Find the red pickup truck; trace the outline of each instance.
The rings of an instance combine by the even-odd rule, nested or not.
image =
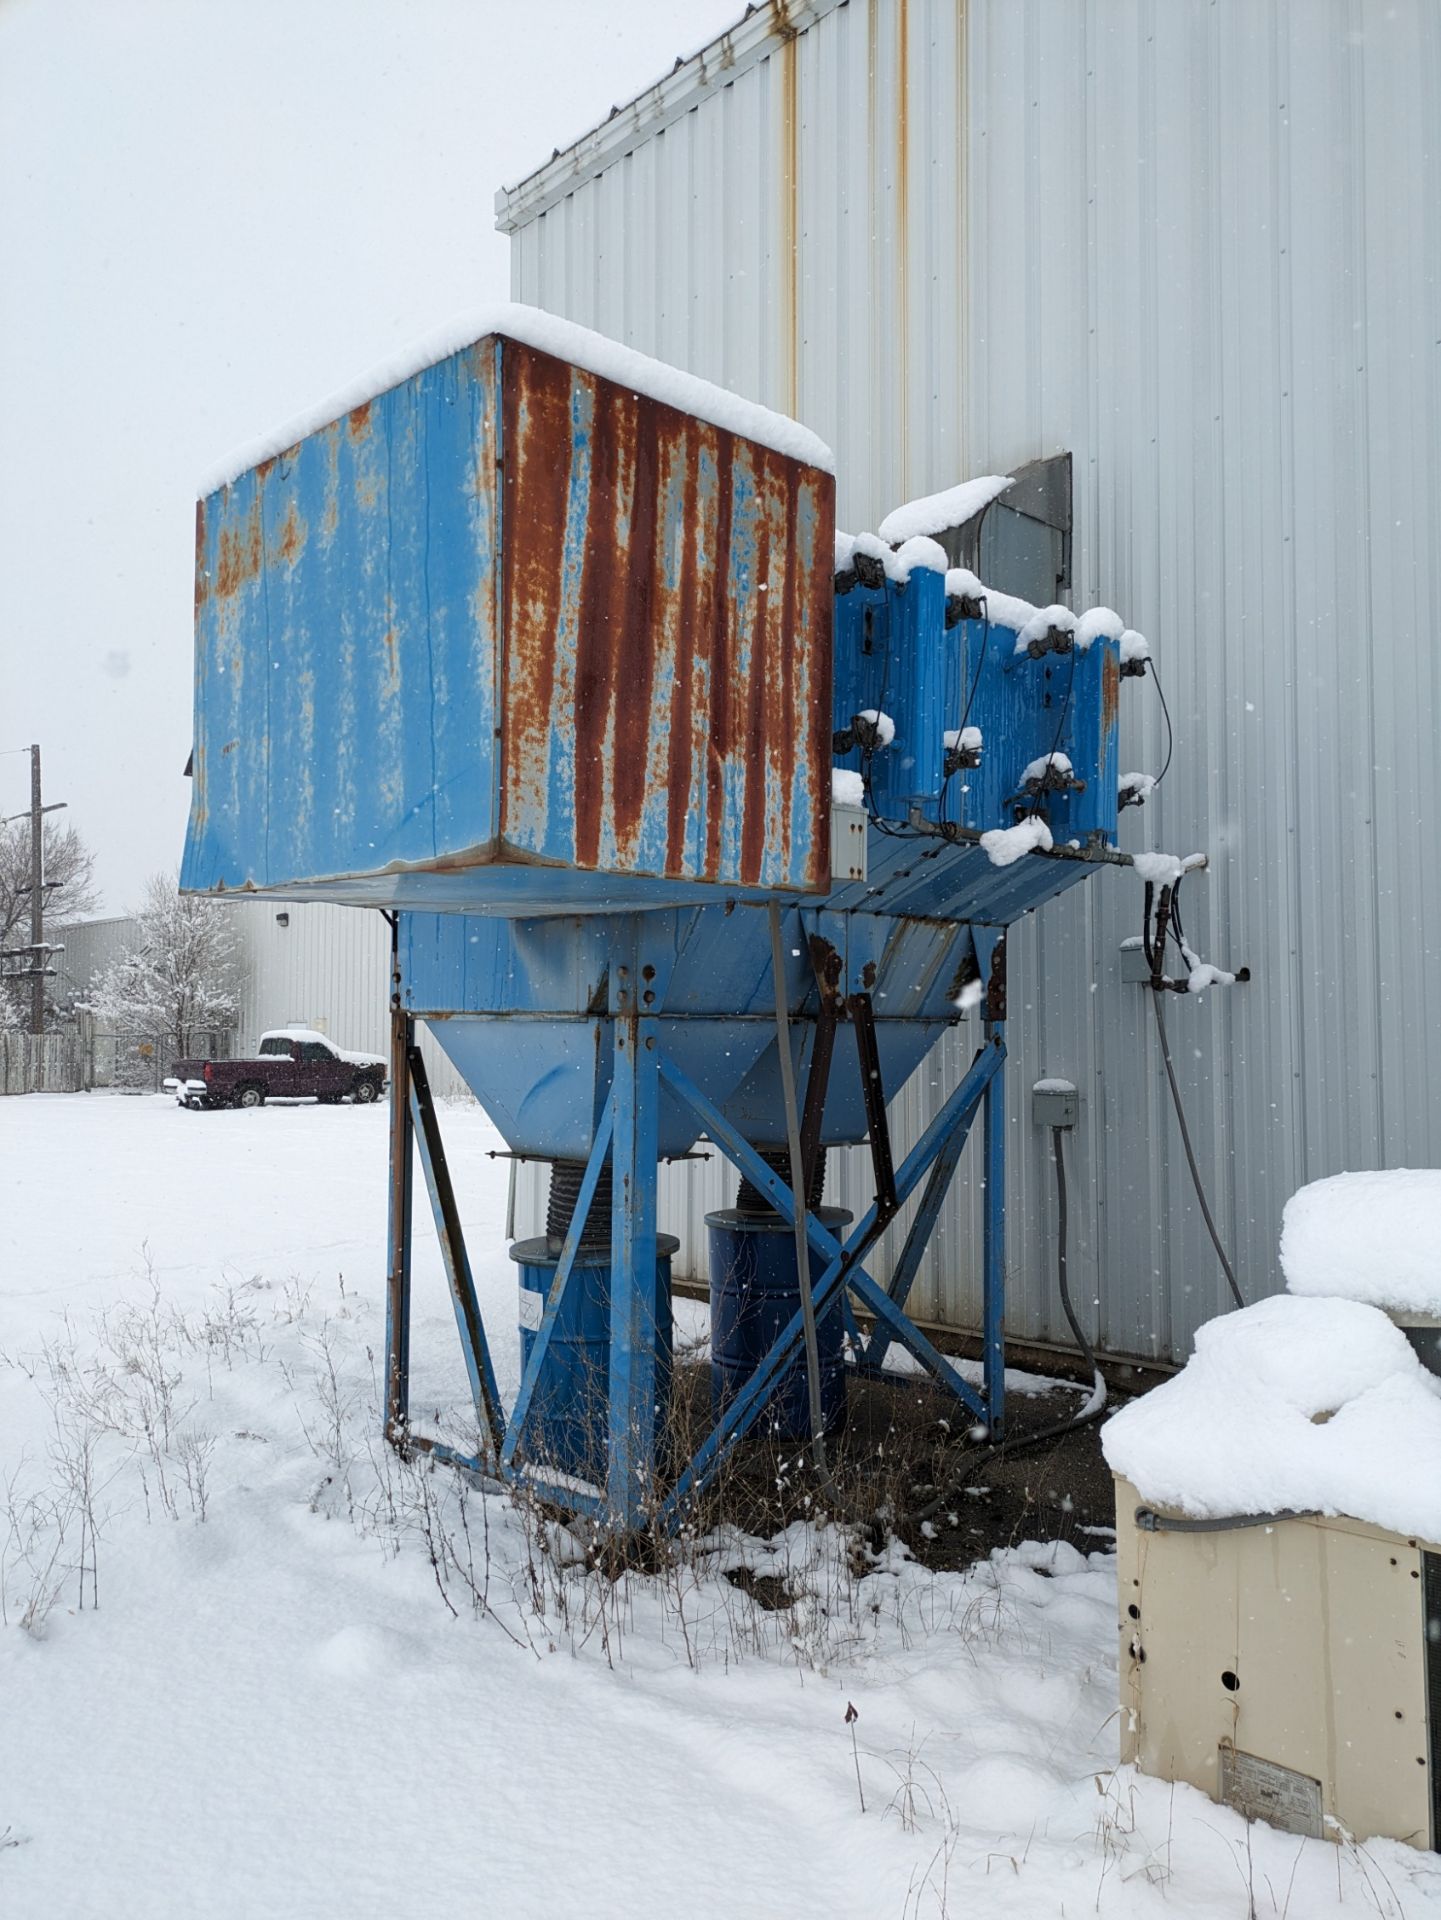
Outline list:
[[[165,1089],[174,1093],[179,1103],[190,1108],[259,1107],[269,1098],[313,1098],[326,1105],[349,1099],[362,1104],[376,1101],[386,1090],[387,1063],[383,1057],[339,1048],[316,1030],[296,1028],[269,1032],[262,1036],[257,1054],[251,1058],[221,1061],[192,1059],[176,1062],[164,1082]]]

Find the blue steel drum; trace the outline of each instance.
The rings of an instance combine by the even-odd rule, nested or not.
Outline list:
[[[608,1253],[582,1250],[577,1260],[525,1426],[522,1453],[601,1486],[606,1478],[609,1378],[611,1271]],[[510,1255],[519,1265],[519,1323],[521,1364],[524,1371],[537,1336],[559,1255],[544,1235],[512,1244]],[[663,1437],[669,1409],[672,1344],[670,1262],[680,1243],[674,1236],[658,1234],[655,1297],[657,1406],[655,1417],[658,1457],[663,1456]]]
[[[795,1240],[793,1226],[776,1216],[725,1209],[706,1215],[710,1244],[711,1379],[713,1412],[718,1417],[743,1388],[775,1340],[800,1307]],[[826,1433],[834,1433],[844,1423],[846,1404],[843,1316],[839,1301],[817,1322],[821,1403]],[[769,1394],[758,1421],[759,1430],[784,1439],[808,1438],[811,1433],[805,1356],[803,1349]],[[820,1207],[815,1216],[832,1232],[854,1217],[842,1208]],[[826,1263],[813,1247],[810,1251],[811,1281],[819,1280]]]

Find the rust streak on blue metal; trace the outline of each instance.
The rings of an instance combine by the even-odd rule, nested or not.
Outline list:
[[[258,467],[203,503],[198,516],[196,778],[184,885],[197,890],[345,885],[348,898],[401,902],[427,872],[435,904],[511,909],[567,868],[576,904],[605,903],[617,887],[656,882],[657,900],[695,898],[695,886],[821,893],[828,883],[831,477],[526,346],[492,337],[415,376]]]
[[[543,353],[507,344],[505,370],[506,785],[501,833],[507,845],[532,857],[578,867],[810,890],[824,887],[826,850],[819,828],[828,808],[827,709],[800,696],[829,678],[831,505],[827,478],[641,395],[622,392]],[[768,818],[767,790],[786,799]]]

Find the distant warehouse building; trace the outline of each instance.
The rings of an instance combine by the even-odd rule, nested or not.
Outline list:
[[[1210,873],[1187,883],[1186,932],[1206,957],[1252,968],[1251,985],[1170,1004],[1175,1051],[1206,1185],[1249,1293],[1273,1288],[1280,1208],[1296,1185],[1343,1168],[1436,1164],[1441,1153],[1441,1026],[1430,1013],[1426,961],[1441,940],[1441,869],[1419,850],[1438,811],[1436,604],[1441,603],[1441,11],[1427,0],[795,0],[763,6],[496,201],[512,250],[512,293],[800,417],[836,447],[841,526],[871,529],[897,504],[979,474],[1027,472],[983,524],[978,570],[1011,591],[1114,607],[1149,637],[1177,735],[1164,788],[1127,819],[1128,846],[1209,853]],[[1050,1147],[1024,1096],[1036,1077],[1064,1074],[1082,1090],[1073,1164],[1072,1283],[1112,1353],[1178,1359],[1226,1296],[1180,1154],[1144,988],[1124,978],[1120,943],[1140,927],[1141,885],[1122,873],[1067,894],[1012,940],[1010,1334],[1065,1339],[1054,1283]],[[923,1276],[925,1314],[957,1327],[974,1326],[979,1304],[979,1196],[962,1184]],[[716,1165],[672,1171],[663,1223],[684,1236],[678,1270],[704,1271],[702,1213],[723,1197]],[[1154,682],[1124,682],[1122,766],[1159,774],[1170,749]],[[952,1088],[974,1042],[963,1026],[943,1059],[897,1097],[896,1126],[911,1139]],[[841,1169],[837,1197],[860,1194],[863,1171]]]
[[[379,913],[329,905],[239,901],[217,909],[231,914],[237,937],[238,1017],[234,1033],[222,1043],[234,1056],[254,1051],[266,1030],[302,1025],[320,1031],[342,1047],[384,1054],[389,1046],[390,953],[388,927]],[[56,958],[55,1000],[64,1009],[83,1004],[96,977],[138,947],[141,931],[135,918],[118,917],[68,925],[52,936],[64,949]],[[99,1086],[144,1076],[143,1065],[156,1085],[169,1066],[163,1046],[135,1062],[136,1043],[148,1045],[143,1036],[110,1035],[102,1027],[86,1031],[90,1080]],[[434,1042],[422,1036],[433,1089],[446,1096],[465,1092],[464,1083]]]

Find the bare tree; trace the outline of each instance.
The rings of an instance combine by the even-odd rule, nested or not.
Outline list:
[[[46,819],[43,830],[43,859],[47,888],[45,904],[46,921],[58,925],[93,913],[100,899],[94,880],[94,858],[75,828]],[[31,857],[29,820],[21,818],[0,829],[0,950],[24,944],[29,925]]]
[[[54,927],[95,912],[100,896],[94,880],[94,858],[76,828],[46,818],[43,828],[43,864],[47,885],[44,905],[47,926]],[[26,947],[29,941],[31,860],[30,824],[22,818],[0,827],[0,952]],[[29,1012],[29,985],[6,980],[0,987],[0,1026],[23,1023]]]
[[[156,873],[147,882],[138,913],[139,945],[96,979],[87,998],[96,1015],[119,1033],[167,1041],[178,1057],[190,1055],[201,1035],[233,1028],[238,1015],[240,979],[239,948],[229,908],[208,900],[180,894],[174,873]]]

